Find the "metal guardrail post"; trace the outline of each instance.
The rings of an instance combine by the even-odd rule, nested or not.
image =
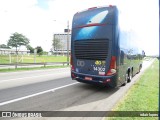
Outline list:
[[[46,63],[44,63],[44,67],[46,67]]]
[[[17,69],[18,63],[16,61],[15,68],[16,69]]]

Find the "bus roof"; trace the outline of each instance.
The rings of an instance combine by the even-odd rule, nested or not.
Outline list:
[[[100,8],[105,8],[103,7],[108,8],[115,8],[117,6],[113,5],[109,5],[107,6],[97,6],[86,9],[82,10],[83,11],[79,11],[75,14],[80,13],[86,11],[95,9]]]
[[[84,10],[80,12],[78,12],[74,15],[73,20],[74,21],[72,25],[73,28],[77,28],[84,27],[87,25],[91,25],[90,26],[94,25],[109,24],[116,24],[114,23],[118,20],[114,19],[118,17],[115,17],[118,13],[117,7],[115,6],[105,6],[103,7],[93,7],[86,10]]]

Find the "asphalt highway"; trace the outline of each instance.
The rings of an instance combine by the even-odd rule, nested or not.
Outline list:
[[[116,104],[125,94],[129,89],[138,79],[140,75],[144,73],[145,69],[150,66],[153,60],[149,61],[143,61],[143,68],[139,74],[135,75],[132,79],[132,81],[125,86],[121,87],[113,88],[115,89],[103,87],[90,85],[71,80],[70,75],[70,68],[53,69],[45,70],[40,70],[21,72],[4,73],[0,73],[0,111],[58,111],[56,110],[65,111],[110,111]],[[89,118],[81,117],[75,118],[67,117],[63,118],[62,117],[58,118],[52,118],[53,119],[81,119],[91,119]],[[103,116],[101,117],[95,117],[92,119],[98,120],[102,120]],[[42,118],[46,120],[51,119],[51,118]],[[27,118],[22,118],[25,119]],[[34,118],[29,118],[32,119]]]

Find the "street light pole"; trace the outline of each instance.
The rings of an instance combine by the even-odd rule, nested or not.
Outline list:
[[[70,32],[69,27],[69,19],[67,22],[67,63],[69,66],[69,30]]]

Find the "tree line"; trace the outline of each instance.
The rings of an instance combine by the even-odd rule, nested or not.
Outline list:
[[[43,54],[43,50],[41,46],[36,46],[38,47],[34,48],[29,44],[30,42],[30,40],[25,36],[24,35],[17,32],[16,32],[12,34],[7,42],[7,45],[4,44],[0,44],[0,48],[8,49],[15,48],[16,49],[16,53],[18,56],[18,52],[21,46],[25,46],[29,51],[30,49],[30,53],[34,53],[34,50],[37,49],[37,53],[38,55],[42,55]]]
[[[40,55],[42,55],[44,52],[42,47],[40,46],[36,46],[38,47],[34,48],[30,45],[30,40],[25,36],[24,35],[17,32],[14,33],[10,36],[8,42],[7,40],[7,45],[3,44],[0,44],[0,48],[8,49],[15,48],[16,50],[16,54],[18,54],[18,52],[21,46],[24,46],[28,49],[26,50],[30,50],[30,53],[34,53],[34,51],[36,48],[37,52],[37,54]],[[60,39],[56,38],[55,37],[52,41],[52,45],[51,52],[53,52],[59,49],[63,49],[64,46]]]

